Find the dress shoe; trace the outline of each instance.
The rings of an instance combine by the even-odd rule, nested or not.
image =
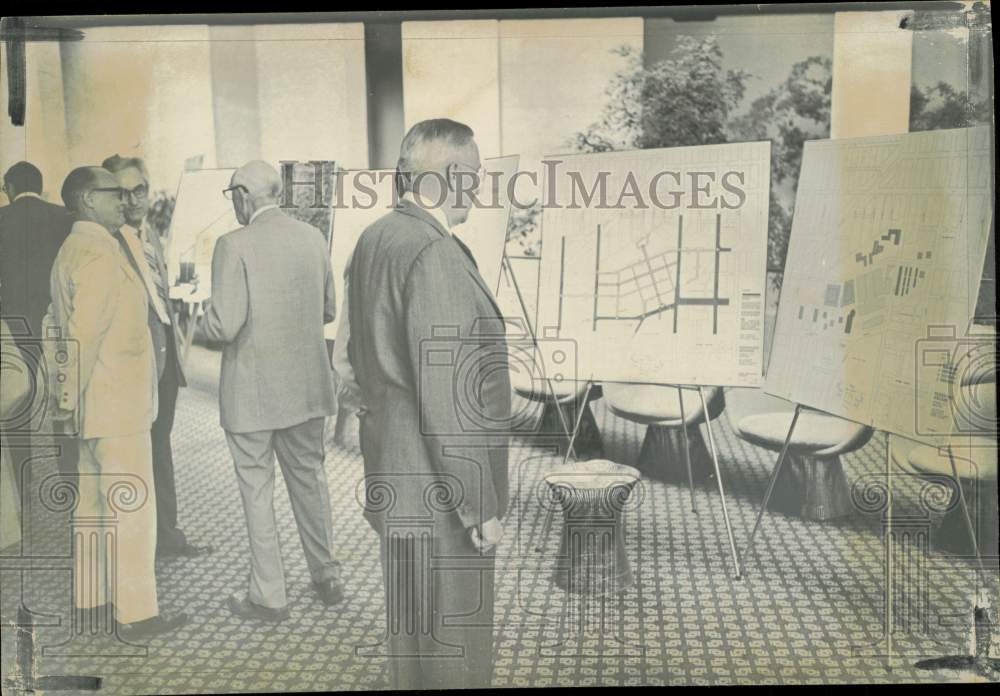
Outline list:
[[[82,622],[83,626],[87,628],[95,628],[113,625],[115,612],[113,603],[110,602],[96,607],[80,608],[74,605],[73,612],[74,619]]]
[[[234,614],[243,619],[250,620],[258,620],[270,622],[281,622],[288,618],[290,614],[289,609],[285,607],[278,609],[266,607],[253,602],[247,597],[242,597],[238,595],[232,595],[227,600],[226,604],[228,609]]]
[[[172,631],[186,624],[188,620],[187,614],[182,612],[177,614],[169,615],[162,614],[143,620],[127,624],[119,624],[119,636],[127,641],[142,641],[154,638]]]
[[[312,581],[313,587],[320,599],[325,605],[330,606],[337,604],[343,600],[343,592],[339,581],[335,578],[323,581]]]
[[[186,541],[181,544],[161,547],[158,547],[156,552],[157,558],[187,557],[195,557],[204,555],[208,555],[214,552],[214,547],[210,545],[202,546],[191,544]]]

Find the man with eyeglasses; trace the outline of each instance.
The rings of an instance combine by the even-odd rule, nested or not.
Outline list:
[[[178,508],[171,437],[179,388],[187,385],[179,358],[180,352],[176,315],[168,294],[169,283],[164,255],[159,236],[146,219],[150,203],[148,174],[144,162],[139,158],[126,158],[115,155],[104,160],[102,166],[114,174],[125,193],[124,224],[121,231],[140,269],[149,302],[148,321],[156,358],[158,383],[158,414],[151,430],[154,481],[157,515],[157,536],[156,553],[158,557],[192,557],[212,552],[212,547],[192,545],[178,526]]]
[[[354,249],[348,282],[349,334],[347,352],[362,398],[360,440],[365,469],[365,517],[379,534],[387,610],[387,645],[392,689],[480,688],[490,685],[493,668],[492,646],[495,552],[508,502],[506,422],[510,415],[510,388],[503,317],[468,248],[451,231],[469,217],[482,166],[471,128],[445,118],[416,123],[402,140],[397,169],[405,192],[399,206],[366,228]]]
[[[128,641],[144,640],[178,628],[188,620],[184,613],[170,616],[159,613],[155,575],[156,508],[150,434],[157,410],[156,362],[147,320],[148,302],[142,272],[122,233],[126,194],[112,173],[100,167],[80,167],[69,173],[62,187],[62,199],[76,220],[56,259],[51,273],[52,322],[59,330],[61,339],[75,343],[79,363],[64,372],[65,380],[56,380],[55,408],[58,419],[76,418],[81,436],[77,503],[74,514],[81,524],[114,527],[116,548],[107,548],[107,529],[82,534],[75,550],[74,599],[76,610],[96,623],[113,612],[120,626],[117,634]]]
[[[21,352],[26,366],[33,367],[42,364],[38,340],[43,338],[42,321],[51,300],[49,278],[56,255],[70,231],[72,220],[66,209],[42,199],[43,177],[39,169],[29,162],[21,161],[10,167],[3,176],[3,189],[11,203],[0,209],[0,312],[10,332],[10,338]],[[21,488],[22,463],[31,455],[30,446],[15,447],[9,438],[13,436],[31,438],[32,423],[4,423],[10,426],[3,434],[3,447],[8,451],[16,485]],[[76,472],[76,441],[70,437],[57,437],[59,469],[68,476]]]
[[[287,216],[277,207],[282,185],[278,172],[266,162],[253,161],[237,169],[224,193],[231,200],[240,228],[218,237],[212,259],[212,295],[202,323],[207,339],[224,343],[219,391],[221,422],[234,462],[247,525],[250,551],[250,570],[247,588],[227,598],[227,608],[240,618],[278,622],[289,617],[288,597],[273,505],[275,454],[283,474],[315,595],[325,606],[343,601],[338,561],[334,559],[332,521],[328,483],[324,465],[324,428],[326,417],[336,411],[334,383],[324,336],[324,325],[335,319],[334,279],[326,242],[318,229]]]

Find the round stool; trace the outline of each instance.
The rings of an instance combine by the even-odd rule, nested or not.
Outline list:
[[[634,578],[625,552],[622,514],[626,503],[641,474],[636,469],[606,460],[596,459],[563,467],[546,475],[544,480],[563,512],[564,518],[557,564],[553,579],[556,585],[571,593],[606,594],[621,592],[634,585]]]
[[[955,437],[951,443],[951,457],[946,449],[919,443],[904,456],[898,456],[894,447],[892,460],[904,473],[925,477],[945,477],[954,481],[957,472],[956,485],[962,486],[980,553],[986,557],[995,557],[998,553],[998,502],[997,494],[998,450],[995,438],[978,436]],[[966,556],[973,553],[964,512],[954,497],[931,538],[937,549]]]
[[[714,478],[714,468],[699,426],[706,420],[698,388],[681,388],[673,386],[614,383],[604,383],[604,394],[609,410],[621,418],[647,426],[637,465],[644,475],[658,480],[688,483],[684,451],[685,429],[689,448],[693,481],[704,482]],[[709,421],[716,418],[725,410],[725,396],[722,388],[713,387],[705,389]]]
[[[853,451],[865,445],[875,432],[869,427],[819,411],[802,408],[790,441],[786,459],[775,485],[769,508],[782,512],[813,520],[827,520],[849,515],[854,511],[846,478],[839,456]],[[777,452],[782,449],[794,414],[790,412],[755,414],[744,418],[737,425],[737,434],[752,444]]]

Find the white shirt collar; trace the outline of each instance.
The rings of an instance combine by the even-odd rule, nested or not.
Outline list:
[[[32,192],[24,192],[16,195],[13,200],[16,201],[24,197],[32,197],[37,199],[42,200],[42,198],[39,194]]]
[[[256,210],[251,217],[247,224],[251,224],[259,215],[269,210],[278,208],[278,204],[270,204],[262,207]]]
[[[416,193],[412,191],[407,191],[401,198],[421,208],[431,215],[442,227],[445,231],[451,231],[451,227],[448,223],[447,218],[442,208],[431,206],[426,200],[422,198],[418,202]]]

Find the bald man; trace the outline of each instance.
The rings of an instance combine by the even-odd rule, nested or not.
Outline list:
[[[75,550],[74,598],[76,609],[92,617],[109,614],[112,606],[123,638],[140,641],[174,630],[188,621],[185,613],[169,616],[159,613],[155,575],[156,521],[150,430],[157,411],[156,364],[148,325],[146,293],[137,262],[119,231],[124,222],[124,192],[113,174],[99,166],[73,169],[62,186],[62,198],[75,220],[70,233],[58,252],[51,272],[52,320],[64,338],[77,344],[78,366],[65,372],[69,379],[57,382],[55,419],[76,418],[80,430],[79,501],[74,513],[81,540]],[[116,553],[106,549],[105,526],[115,528]],[[106,568],[108,557],[114,558],[115,568]]]
[[[212,263],[212,298],[203,322],[207,339],[224,343],[220,387],[220,416],[234,462],[245,512],[251,555],[248,592],[231,596],[226,604],[233,613],[247,619],[282,621],[289,615],[284,573],[272,502],[275,453],[285,480],[315,593],[328,606],[342,601],[338,563],[333,556],[331,511],[324,462],[324,419],[336,411],[333,376],[324,338],[324,325],[335,319],[334,279],[326,244],[319,230],[287,216],[276,206],[282,188],[278,172],[265,162],[253,161],[236,170],[224,194],[232,200],[236,216],[243,227],[218,238]]]

